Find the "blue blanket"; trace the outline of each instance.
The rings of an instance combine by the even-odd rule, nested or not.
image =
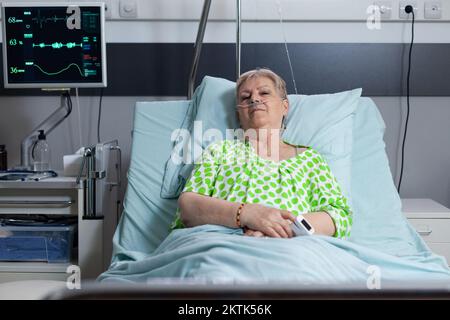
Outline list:
[[[420,254],[408,256],[397,256],[385,253],[347,241],[325,236],[309,236],[286,239],[246,237],[242,235],[242,231],[214,225],[206,225],[173,231],[153,253],[139,257],[135,260],[118,261],[113,263],[108,270],[99,277],[99,281],[138,282],[149,282],[153,279],[170,278],[180,278],[213,283],[222,282],[238,283],[251,281],[284,282],[293,282],[316,285],[350,285],[358,287],[365,287],[372,281],[382,287],[384,284],[402,281],[409,283],[441,281],[450,285],[450,273],[443,258],[426,251]]]

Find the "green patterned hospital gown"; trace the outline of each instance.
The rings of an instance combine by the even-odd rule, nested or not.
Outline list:
[[[347,200],[343,195],[340,187],[323,157],[316,151],[309,147],[303,152],[298,154],[294,157],[277,162],[258,156],[250,143],[237,140],[226,140],[221,142],[210,145],[203,154],[201,163],[196,164],[183,192],[192,192],[233,202],[258,204],[290,211],[295,215],[304,213],[325,211],[329,214],[335,223],[336,229],[335,237],[348,238],[352,223],[352,213]],[[172,228],[183,227],[178,211]]]

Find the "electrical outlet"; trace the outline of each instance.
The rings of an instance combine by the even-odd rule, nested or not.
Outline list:
[[[418,16],[418,5],[417,1],[400,1],[399,6],[399,18],[402,19],[408,19],[408,18],[413,15],[411,13],[409,14],[405,12],[405,8],[408,4],[409,5],[413,6],[414,13],[416,20]]]
[[[103,0],[101,1],[105,3],[105,19],[108,20],[112,19],[112,1],[110,0]]]
[[[378,6],[380,14],[380,18],[383,20],[387,20],[391,19],[392,15],[392,1],[375,1],[373,5]]]
[[[120,17],[125,18],[137,18],[137,1],[135,0],[120,0],[119,7],[119,11]]]
[[[442,17],[442,5],[441,1],[426,1],[428,2],[425,2],[424,19],[441,19]]]

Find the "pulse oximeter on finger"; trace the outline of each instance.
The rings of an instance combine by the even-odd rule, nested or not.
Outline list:
[[[312,225],[301,215],[300,215],[296,217],[296,219],[291,225],[292,230],[295,236],[313,235],[315,231]]]

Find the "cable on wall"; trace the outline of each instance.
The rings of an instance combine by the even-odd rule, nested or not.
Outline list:
[[[404,167],[404,158],[406,138],[409,119],[410,107],[410,77],[411,71],[412,51],[414,43],[414,28],[415,16],[413,8],[410,4],[405,7],[405,12],[412,15],[412,22],[411,41],[409,49],[408,61],[407,82],[407,110],[405,122],[405,127],[403,137],[401,152],[401,157],[400,174],[397,189],[398,193],[400,193]]]

